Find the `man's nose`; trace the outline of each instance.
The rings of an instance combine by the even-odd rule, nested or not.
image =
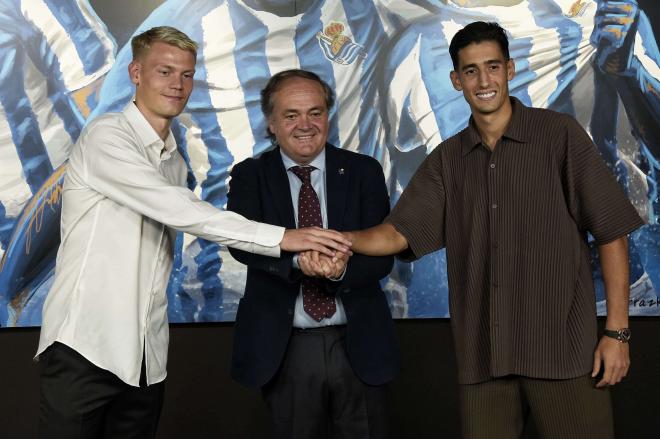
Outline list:
[[[482,87],[487,87],[489,84],[489,78],[487,72],[488,71],[482,70],[479,73],[479,78],[478,76],[479,84]]]
[[[301,129],[307,129],[311,127],[310,121],[308,116],[303,114],[298,119],[298,128]]]
[[[175,89],[179,90],[183,88],[183,77],[178,75],[172,75],[172,80],[170,84],[171,87]]]

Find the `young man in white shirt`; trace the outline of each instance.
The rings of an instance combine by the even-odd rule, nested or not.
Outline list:
[[[172,264],[175,229],[219,243],[255,253],[277,257],[281,250],[298,251],[314,249],[333,256],[336,251],[348,252],[348,243],[339,233],[315,228],[289,230],[248,220],[237,214],[220,210],[198,199],[185,185],[187,170],[170,130],[171,122],[184,108],[192,90],[197,44],[172,27],[156,27],[132,39],[133,59],[127,70],[136,89],[135,99],[120,113],[108,113],[92,121],[80,136],[71,154],[64,186],[61,235],[55,280],[44,306],[42,328],[38,352],[41,379],[40,438],[152,438],[155,433],[162,404],[163,384],[166,374],[168,335],[166,286]]]

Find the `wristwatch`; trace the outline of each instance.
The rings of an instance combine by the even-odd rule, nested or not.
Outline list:
[[[629,328],[624,328],[617,330],[612,330],[604,329],[604,335],[608,337],[613,338],[617,340],[622,343],[629,343],[631,336],[631,332]]]

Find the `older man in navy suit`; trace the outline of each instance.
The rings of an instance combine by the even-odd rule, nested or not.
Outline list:
[[[280,258],[258,256],[230,248],[234,258],[248,266],[245,294],[239,306],[235,328],[232,376],[246,386],[260,388],[273,419],[275,438],[339,438],[388,437],[385,383],[393,379],[399,368],[399,354],[389,307],[378,282],[392,270],[393,258],[354,255],[349,259],[331,259],[315,253],[283,253]],[[227,208],[254,220],[289,227],[319,226],[339,230],[361,229],[380,224],[389,211],[389,201],[382,169],[377,161],[369,157],[337,148],[327,143],[329,122],[328,113],[334,102],[333,91],[316,74],[301,70],[287,70],[274,75],[262,91],[261,104],[275,148],[254,159],[247,159],[233,168]]]

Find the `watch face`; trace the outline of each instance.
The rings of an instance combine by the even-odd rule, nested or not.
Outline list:
[[[629,328],[624,328],[620,330],[620,336],[623,341],[629,341],[631,337],[631,332]]]

